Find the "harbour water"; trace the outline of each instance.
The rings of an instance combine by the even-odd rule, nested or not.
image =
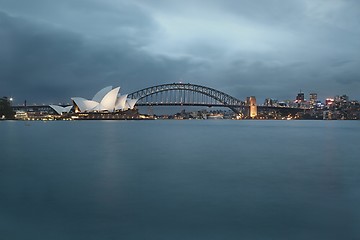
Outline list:
[[[208,239],[252,239],[257,240],[280,239],[302,240],[315,239],[360,239],[360,121],[242,121],[220,120],[191,120],[187,121],[74,121],[36,122],[0,121],[0,239],[53,239],[95,239]]]

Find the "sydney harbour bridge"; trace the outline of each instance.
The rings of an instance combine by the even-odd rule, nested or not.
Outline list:
[[[154,86],[139,90],[128,95],[128,98],[139,99],[136,105],[139,106],[195,106],[218,107],[228,107],[236,113],[240,113],[244,111],[246,107],[246,103],[238,99],[218,90],[204,86],[187,83],[172,83],[170,84],[165,84]]]

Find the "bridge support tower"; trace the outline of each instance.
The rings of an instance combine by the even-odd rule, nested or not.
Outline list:
[[[257,116],[257,109],[256,100],[255,96],[251,96],[246,99],[246,103],[248,107],[249,105],[249,111],[248,116],[253,119]]]

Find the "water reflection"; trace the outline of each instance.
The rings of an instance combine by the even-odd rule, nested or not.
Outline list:
[[[360,152],[358,134],[360,126],[357,122],[289,121],[85,121],[81,122],[52,122],[46,124],[35,122],[25,127],[22,122],[4,122],[0,124],[1,137],[0,184],[0,226],[4,239],[85,239],[145,239],[150,236],[156,239],[350,239],[360,234],[357,225],[360,215],[357,205],[360,198],[358,188],[360,164],[358,158]]]

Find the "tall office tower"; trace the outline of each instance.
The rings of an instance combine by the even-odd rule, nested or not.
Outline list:
[[[326,98],[325,103],[326,106],[330,106],[334,105],[334,100],[335,102],[334,98]]]
[[[338,106],[343,107],[348,105],[349,103],[349,97],[347,95],[344,95],[340,96],[336,96],[335,99],[335,104]]]
[[[257,109],[256,100],[255,96],[252,96],[247,98],[247,104],[249,107],[249,115],[251,118],[255,118],[257,115]]]
[[[315,105],[317,101],[317,93],[310,93],[309,96],[310,103],[311,105]]]
[[[304,99],[304,94],[305,93],[301,92],[301,89],[296,98],[297,103],[298,102],[304,102],[305,98]]]
[[[266,98],[264,102],[264,106],[273,106],[274,102],[273,104],[273,99],[269,98]]]
[[[347,95],[343,95],[341,96],[340,97],[340,102],[345,103],[349,102],[349,97]]]

